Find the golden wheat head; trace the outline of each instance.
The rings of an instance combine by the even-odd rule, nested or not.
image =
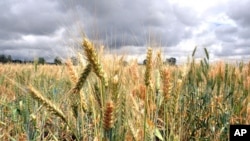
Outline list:
[[[62,111],[48,99],[46,98],[38,91],[33,87],[30,85],[29,84],[28,88],[27,88],[32,97],[39,102],[43,103],[48,110],[52,112],[59,117],[64,121],[67,123],[66,117]]]
[[[145,79],[145,85],[148,86],[150,85],[151,77],[152,63],[152,48],[148,48],[147,55],[146,64]]]
[[[104,111],[103,126],[105,130],[107,130],[111,129],[113,125],[114,119],[114,114],[113,116],[114,112],[114,103],[111,101],[110,101],[106,103],[105,111]]]
[[[103,81],[106,87],[107,87],[108,83],[105,72],[104,71],[101,65],[98,61],[98,59],[96,51],[93,45],[90,41],[85,38],[83,42],[82,47],[84,48],[85,54],[89,62],[92,66],[93,70],[98,77]]]
[[[78,79],[77,73],[76,73],[72,63],[69,59],[66,63],[66,66],[68,70],[68,73],[72,82],[75,84],[77,81],[77,77]]]
[[[91,71],[91,64],[88,64],[82,73],[75,86],[73,90],[74,93],[79,93],[81,89],[82,88],[84,83],[86,80],[88,76]]]

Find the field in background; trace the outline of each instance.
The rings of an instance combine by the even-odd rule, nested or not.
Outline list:
[[[139,66],[135,60],[125,65],[122,57],[116,57],[108,60],[102,55],[98,54],[92,44],[86,39],[83,44],[83,53],[88,62],[74,67],[69,61],[66,65],[55,66],[49,65],[28,65],[0,64],[0,140],[67,140],[87,140],[91,141],[108,140],[112,141],[123,140],[180,140],[184,141],[189,140],[228,140],[229,136],[229,124],[250,124],[250,99],[249,95],[250,87],[250,64],[245,64],[241,63],[237,65],[227,64],[220,62],[209,64],[209,55],[205,49],[206,57],[197,63],[194,59],[182,66],[168,66],[164,64],[161,57],[161,53],[149,48],[147,54],[147,64],[144,66]],[[192,56],[196,53],[194,49]]]

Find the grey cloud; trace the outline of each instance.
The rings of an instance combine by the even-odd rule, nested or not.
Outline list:
[[[236,56],[245,56],[250,54],[250,48],[249,50],[250,40],[243,40],[240,39],[236,40],[236,41],[232,43],[233,42],[222,42],[222,46],[221,50],[218,50],[213,52],[217,57],[221,57]]]
[[[146,43],[145,40],[147,40],[148,34],[152,33],[157,37],[155,38],[161,39],[163,46],[175,45],[183,39],[187,38],[191,36],[191,32],[185,30],[185,27],[191,26],[195,26],[198,22],[195,13],[189,12],[193,10],[188,9],[180,10],[183,8],[177,6],[173,7],[167,2],[148,0],[150,1],[144,1],[140,0],[136,1],[127,1],[123,0],[110,2],[100,1],[93,0],[82,6],[87,10],[92,16],[96,18],[91,25],[95,26],[87,26],[85,29],[90,38],[95,38],[96,34],[89,30],[90,29],[96,28],[100,38],[110,46],[117,45],[142,45]],[[113,35],[116,35],[117,38],[114,38]],[[193,16],[192,20],[189,19]]]
[[[249,9],[250,1],[248,0],[240,0],[242,1],[233,0],[229,5],[228,10],[227,12],[230,17],[235,20],[238,25],[243,26],[250,26],[250,14]]]
[[[221,25],[223,26],[218,26],[216,29],[216,33],[223,34],[234,34],[238,31],[237,27],[235,27],[228,25],[230,26],[226,25]]]
[[[241,27],[238,33],[239,34],[239,38],[245,39],[249,39],[250,37],[250,24],[249,26],[243,27]]]
[[[199,24],[201,19],[196,16],[194,15],[196,15],[192,9],[184,7],[176,6],[174,6],[173,10],[174,14],[176,17],[178,21],[187,26],[195,26]]]
[[[236,56],[243,56],[248,55],[250,54],[250,50],[249,49],[237,48],[230,47],[228,46],[229,47],[224,47],[222,51],[220,52],[216,52],[215,55],[219,57]]]
[[[213,41],[210,42],[206,47],[211,48],[215,48],[211,46],[214,45],[221,45],[221,49],[217,49],[216,48],[214,52],[212,52],[215,56],[219,58],[219,57],[238,56],[238,57],[245,56],[249,54],[250,46],[249,37],[250,39],[250,20],[249,9],[250,1],[246,0],[239,1],[235,0],[230,0],[227,4],[221,5],[219,5],[210,9],[203,15],[204,17],[213,15],[214,17],[224,13],[225,17],[220,17],[222,21],[217,23],[218,22],[212,22],[210,23],[210,27],[206,30],[198,35],[197,34],[195,38],[202,39],[208,35],[214,35]]]
[[[228,5],[221,5],[204,14],[218,14],[215,12],[224,12],[236,23],[236,27],[230,26],[211,27],[196,35],[192,32],[204,22],[206,15],[200,16],[189,8],[171,4],[167,1],[157,0],[138,0],[134,1],[130,0],[117,0],[113,1],[101,0],[69,0],[65,1],[53,0],[38,0],[20,1],[16,0],[6,1],[0,1],[0,27],[0,52],[10,53],[19,57],[31,54],[38,55],[43,55],[51,59],[53,55],[60,55],[67,56],[67,53],[70,52],[68,46],[78,46],[79,42],[82,38],[82,31],[91,39],[103,43],[107,47],[124,50],[123,46],[129,46],[128,48],[133,53],[145,53],[145,49],[136,48],[140,46],[144,47],[150,45],[160,45],[168,48],[173,55],[179,56],[188,53],[182,50],[178,50],[175,46],[184,40],[193,39],[193,38],[204,45],[211,46],[212,44],[221,43],[223,46],[222,52],[215,53],[216,56],[230,55],[234,54],[232,49],[238,49],[249,50],[250,43],[248,39],[250,35],[250,17],[247,5],[250,5],[249,1],[245,0],[242,3],[237,1],[230,1]],[[33,42],[28,40],[24,40],[23,37],[29,35],[37,39]],[[249,53],[246,51],[239,51],[235,54],[244,54]],[[56,33],[62,29],[66,29],[61,33]],[[34,53],[28,53],[29,51]]]
[[[34,1],[35,0],[27,1],[22,1],[13,0],[9,1],[0,1],[0,12],[2,13],[0,16],[0,53],[8,54],[13,55],[13,58],[17,57],[24,58],[32,58],[31,50],[35,54],[39,56],[51,53],[52,48],[60,51],[61,45],[59,39],[54,39],[58,31],[62,28],[62,23],[64,24],[65,17],[65,13],[57,9],[59,9],[57,1],[53,0],[53,1],[40,0]],[[24,39],[25,36],[30,36],[36,40],[31,42],[29,39]],[[49,56],[46,57],[49,58]]]
[[[237,38],[237,40],[234,45],[237,47],[244,47],[241,49],[244,49],[243,54],[245,54],[249,53],[250,47],[250,16],[249,9],[250,1],[246,0],[238,1],[234,0],[236,1],[231,1],[233,2],[229,4],[229,7],[227,11],[228,16],[236,23],[238,29],[236,34]]]
[[[27,1],[20,1],[14,0],[0,3],[0,12],[5,14],[0,14],[0,22],[1,26],[0,33],[0,41],[2,41],[1,50],[18,50],[22,48],[30,49],[37,48],[47,50],[57,44],[61,45],[57,39],[57,41],[45,40],[39,39],[33,44],[28,41],[14,42],[21,39],[25,35],[53,37],[54,33],[61,28],[65,28],[69,34],[78,34],[77,36],[81,36],[76,32],[85,32],[88,37],[94,40],[98,39],[110,47],[120,47],[125,45],[146,46],[147,43],[150,43],[149,36],[153,36],[155,40],[161,42],[161,45],[166,46],[170,46],[178,44],[183,39],[189,38],[192,35],[190,31],[185,30],[185,27],[191,27],[197,24],[197,20],[189,20],[187,19],[191,18],[195,19],[196,15],[189,10],[186,9],[182,10],[182,7],[174,6],[165,1],[155,0],[150,0],[146,1],[142,0],[134,1],[120,0],[111,2],[94,0],[88,1],[72,0],[74,1],[51,1],[47,0]],[[72,30],[72,26],[76,26],[78,22],[84,29]],[[65,37],[69,41],[68,35],[63,35],[61,38]]]
[[[18,1],[8,1],[6,5],[0,5],[1,9],[1,13],[5,13],[0,16],[1,24],[1,28],[0,33],[5,32],[5,33],[20,34],[28,34],[45,35],[53,33],[58,27],[58,22],[63,15],[63,13],[58,13],[55,1],[53,2],[47,1],[43,1],[37,0],[39,1],[24,1],[26,2]]]
[[[249,9],[250,1],[246,0],[239,1],[233,0],[228,3],[227,8],[224,9],[226,13],[229,17],[236,25],[232,26],[233,25],[225,25],[216,29],[215,32],[218,42],[222,42],[222,51],[220,52],[216,52],[215,55],[218,56],[245,56],[250,54],[250,39],[249,41],[250,35],[250,18]]]
[[[228,25],[222,25],[218,26],[215,30],[215,34],[217,38],[218,39],[224,42],[229,42],[233,43],[236,42],[236,41],[238,37],[237,38],[238,29],[239,28]]]
[[[98,35],[98,39],[100,39],[110,47],[117,47],[129,45],[133,46],[145,46],[150,43],[149,36],[153,36],[155,40],[160,42],[162,46],[171,46],[174,48],[169,49],[173,55],[180,56],[187,53],[173,46],[177,45],[184,40],[194,38],[197,42],[198,45],[201,39],[202,44],[208,48],[215,44],[222,44],[222,51],[214,52],[215,56],[243,55],[248,53],[250,43],[246,40],[249,38],[249,30],[250,24],[248,10],[249,4],[248,0],[238,1],[229,0],[228,4],[223,4],[213,7],[199,17],[193,10],[179,5],[171,5],[167,2],[148,0],[150,1],[144,1],[140,0],[132,2],[128,0],[113,1],[108,3],[104,1],[100,2],[96,0],[91,1],[84,1],[86,5],[77,5],[78,8],[84,9],[85,13],[84,17],[90,20],[81,19],[82,22],[88,22],[84,28],[88,36],[93,39]],[[224,12],[228,17],[236,23],[236,26],[224,24],[216,27],[214,25],[211,27],[198,34],[193,34],[193,31],[202,24],[209,15],[215,16]],[[241,47],[243,51],[233,52],[237,49],[239,51]],[[97,31],[99,32],[92,32]]]

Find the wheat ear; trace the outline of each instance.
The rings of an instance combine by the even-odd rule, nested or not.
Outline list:
[[[168,69],[164,69],[162,72],[162,80],[163,92],[164,100],[167,101],[170,99],[171,88],[170,77],[170,71]]]
[[[75,93],[79,93],[81,89],[82,88],[84,83],[86,80],[88,76],[91,71],[91,66],[92,65],[88,64],[82,73],[75,86],[73,89],[74,94]]]
[[[91,66],[92,65],[88,64],[82,73],[75,86],[73,89],[73,91],[72,91],[74,95],[72,96],[71,97],[72,106],[75,107],[76,105],[76,108],[78,104],[81,103],[83,110],[86,111],[87,109],[86,103],[83,97],[83,95],[84,94],[80,93],[80,91],[82,88],[88,76],[91,71]]]
[[[75,84],[76,84],[78,76],[77,77],[77,73],[76,73],[72,63],[69,59],[66,63],[66,66],[68,70],[68,73],[72,82]]]
[[[144,76],[145,80],[143,81],[145,81],[145,85],[148,86],[150,86],[151,81],[151,77],[152,65],[152,48],[148,48],[147,54],[146,65],[145,78]]]
[[[106,131],[112,128],[114,120],[114,114],[113,116],[114,112],[114,105],[113,101],[108,101],[106,104],[104,113],[103,122],[103,127]]]
[[[52,112],[59,117],[68,124],[66,117],[62,111],[48,99],[46,98],[38,91],[33,87],[30,84],[27,88],[32,97],[39,102],[43,103],[48,110]]]
[[[108,82],[106,76],[106,75],[101,65],[98,61],[98,59],[96,51],[93,45],[90,41],[85,38],[83,42],[82,47],[84,48],[85,54],[86,55],[89,62],[92,66],[93,70],[98,77],[104,82],[106,88],[108,86]]]

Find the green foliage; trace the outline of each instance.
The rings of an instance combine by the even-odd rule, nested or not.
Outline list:
[[[10,60],[11,58],[10,54],[9,56],[6,56],[2,54],[0,56],[0,63],[6,63],[12,60]]]
[[[54,60],[54,63],[57,65],[61,65],[62,64],[62,60],[58,57],[57,56]]]
[[[45,60],[43,57],[39,57],[38,60],[38,64],[45,64],[46,61]]]

